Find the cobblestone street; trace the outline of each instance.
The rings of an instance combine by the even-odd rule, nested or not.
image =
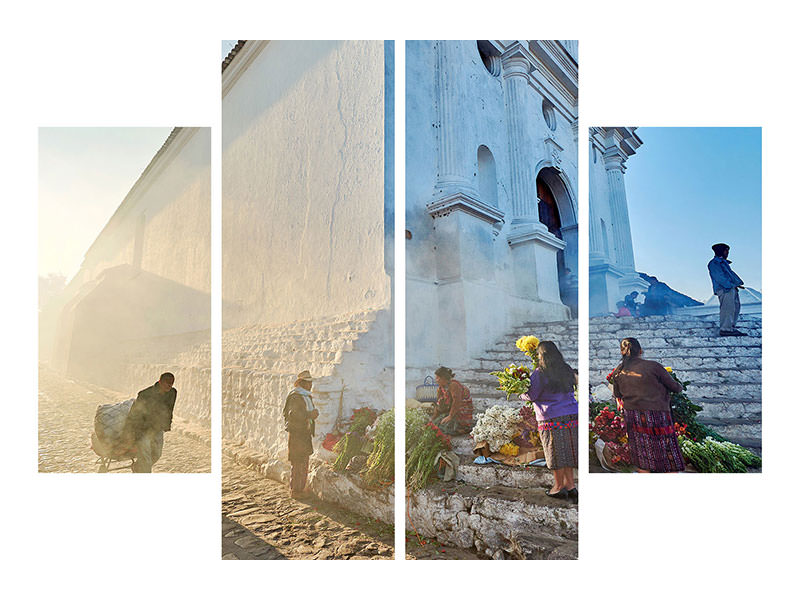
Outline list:
[[[118,402],[125,399],[115,392],[66,379],[44,366],[39,367],[39,472],[97,472],[97,456],[91,448],[90,436],[93,430],[95,410],[101,404]],[[172,431],[164,433],[164,445],[162,457],[154,466],[153,472],[210,472],[211,456],[209,440],[188,430],[175,420]],[[112,463],[113,468],[128,463]],[[181,401],[180,386],[179,390],[177,402]],[[131,472],[126,469],[114,472]],[[136,394],[132,390],[131,397]]]
[[[365,518],[314,498],[300,501],[289,497],[287,486],[259,474],[223,454],[222,499],[222,559],[393,559],[394,531],[392,527],[371,519]]]

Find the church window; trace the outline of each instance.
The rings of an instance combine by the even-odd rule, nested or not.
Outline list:
[[[549,100],[545,98],[542,103],[542,112],[546,123],[548,127],[551,131],[555,131],[557,126],[555,110],[554,106]]]
[[[491,152],[485,145],[481,145],[478,149],[477,155],[478,167],[478,189],[481,201],[498,208],[496,169],[495,161]]]
[[[477,48],[481,59],[485,68],[492,76],[496,77],[500,75],[501,69],[501,60],[498,51],[492,44],[485,40],[477,40]]]

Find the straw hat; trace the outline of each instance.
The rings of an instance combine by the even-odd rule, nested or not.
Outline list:
[[[298,374],[297,379],[303,381],[311,382],[314,380],[313,379],[308,369],[303,371]]]

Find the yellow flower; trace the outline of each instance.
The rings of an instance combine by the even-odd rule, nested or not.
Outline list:
[[[523,336],[518,339],[516,343],[517,348],[523,352],[533,352],[538,347],[539,343],[539,339],[534,336]]]
[[[673,371],[674,370],[670,367],[665,367],[665,369],[668,373],[672,373]]]
[[[519,451],[519,447],[515,444],[511,443],[506,443],[500,448],[499,453],[509,456],[517,456]]]

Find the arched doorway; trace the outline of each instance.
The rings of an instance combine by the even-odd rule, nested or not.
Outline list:
[[[567,244],[564,250],[559,250],[557,254],[557,264],[560,294],[562,302],[569,307],[573,318],[577,318],[578,300],[577,254],[577,225],[574,208],[570,200],[569,192],[558,170],[553,167],[545,167],[538,172],[536,180],[538,203],[538,214],[540,222],[546,226],[549,232]]]

